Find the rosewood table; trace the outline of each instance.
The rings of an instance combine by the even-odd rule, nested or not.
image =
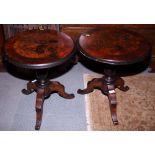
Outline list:
[[[6,60],[16,66],[21,68],[34,69],[36,73],[36,80],[28,82],[27,87],[27,89],[23,89],[22,92],[27,95],[30,94],[35,91],[37,93],[36,98],[36,106],[35,104],[36,112],[36,122],[35,129],[38,130],[40,129],[42,117],[43,109],[43,105],[44,99],[45,99],[50,96],[51,93],[57,93],[62,97],[67,98],[65,99],[70,99],[74,98],[74,94],[69,94],[65,92],[64,87],[63,85],[56,81],[49,81],[48,76],[48,70],[53,67],[55,67],[64,63],[72,60],[72,59],[75,55],[74,44],[73,40],[67,35],[61,32],[58,32],[54,30],[30,30],[28,31],[22,32],[11,38],[6,42],[5,47],[5,56]]]
[[[99,63],[104,64],[104,76],[101,78],[96,78],[92,80],[87,83],[87,88],[83,90],[79,89],[78,92],[80,94],[86,94],[91,92],[95,89],[97,89],[101,90],[103,94],[107,95],[109,100],[112,119],[114,125],[118,124],[118,121],[116,111],[116,106],[117,104],[115,88],[117,88],[123,91],[127,91],[129,88],[128,86],[124,86],[124,80],[116,75],[116,67],[121,66],[138,63],[143,61],[149,57],[151,53],[151,48],[149,44],[143,37],[136,33],[128,30],[122,29],[96,29],[83,34],[79,37],[78,43],[78,49],[83,56],[88,59]]]

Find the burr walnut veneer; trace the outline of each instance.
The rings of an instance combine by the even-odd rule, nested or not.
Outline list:
[[[91,92],[95,89],[99,89],[101,90],[103,94],[107,95],[110,103],[110,107],[112,118],[112,120],[114,124],[118,124],[118,122],[116,112],[116,108],[117,102],[116,97],[115,88],[117,88],[123,91],[127,91],[129,88],[128,86],[124,86],[124,80],[116,75],[116,66],[119,66],[132,64],[137,63],[143,61],[149,57],[151,49],[149,44],[143,37],[136,33],[128,30],[120,29],[96,29],[82,34],[79,38],[78,43],[78,48],[81,54],[85,57],[91,60],[96,61],[100,63],[105,65],[103,69],[105,75],[101,78],[96,78],[88,82],[87,87],[87,88],[83,90],[79,89],[78,92],[80,94],[86,94]]]
[[[37,95],[36,100],[36,124],[35,128],[36,130],[40,129],[41,122],[42,118],[43,106],[44,99],[50,96],[50,94],[55,92],[59,94],[61,96],[67,99],[71,99],[75,96],[73,94],[69,94],[64,91],[64,86],[58,82],[56,81],[49,81],[47,77],[48,75],[48,69],[62,64],[70,60],[74,57],[75,52],[74,51],[74,44],[72,40],[69,36],[64,33],[55,31],[56,30],[28,30],[30,31],[26,31],[19,33],[15,36],[11,38],[6,42],[5,47],[5,57],[7,61],[13,64],[18,67],[23,68],[34,69],[36,72],[36,80],[28,82],[27,87],[27,89],[23,89],[22,92],[27,95],[35,91],[36,91]]]

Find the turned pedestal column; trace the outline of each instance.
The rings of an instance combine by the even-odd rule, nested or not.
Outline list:
[[[67,35],[61,32],[58,32],[54,30],[30,30],[28,31],[22,32],[11,38],[6,42],[5,49],[5,57],[7,61],[20,68],[22,68],[33,69],[36,73],[36,77],[33,81],[29,81],[27,85],[27,89],[23,89],[22,92],[27,95],[30,94],[35,91],[37,95],[36,96],[36,102],[35,106],[36,110],[36,122],[35,129],[38,130],[40,129],[42,117],[44,99],[48,98],[52,93],[57,93],[62,97],[68,99],[74,98],[74,94],[69,94],[65,92],[65,88],[63,85],[56,81],[50,81],[48,78],[48,71],[49,69],[63,64],[64,63],[69,62],[73,60],[75,55],[74,44],[71,38]]]
[[[149,58],[151,50],[149,43],[143,37],[136,33],[128,30],[120,29],[95,29],[81,35],[77,43],[78,49],[79,51],[81,56],[85,57],[85,58],[99,63],[103,66],[104,76],[101,78],[97,78],[93,79],[87,83],[87,88],[83,89],[84,90],[79,89],[78,92],[80,94],[87,94],[93,92],[94,89],[99,89],[102,93],[108,97],[113,124],[118,124],[118,122],[116,110],[117,105],[116,94],[115,89],[117,88],[123,91],[127,91],[129,88],[128,86],[124,86],[124,80],[120,77],[117,74],[117,70],[118,66],[126,66],[131,64],[135,64],[139,62],[141,62],[148,58]],[[123,105],[123,100],[122,103]]]

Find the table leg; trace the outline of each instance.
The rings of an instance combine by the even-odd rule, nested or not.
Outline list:
[[[129,88],[128,86],[124,86],[124,81],[121,77],[117,78],[116,77],[115,71],[107,69],[105,71],[105,76],[104,76],[101,78],[95,78],[88,82],[87,84],[87,88],[83,89],[84,90],[78,89],[77,93],[78,92],[80,94],[86,94],[90,93],[94,91],[94,89],[98,89],[102,91],[102,93],[108,96],[111,114],[112,120],[114,125],[117,125],[118,123],[116,111],[117,105],[116,95],[115,88],[117,88],[123,91],[127,91]]]
[[[56,81],[51,81],[48,87],[49,88],[49,92],[51,93],[56,92],[57,93],[62,97],[68,99],[70,99],[74,98],[74,94],[69,94],[65,92],[65,87],[60,83]]]
[[[38,130],[40,129],[42,119],[43,109],[43,105],[44,99],[45,99],[51,95],[53,93],[57,93],[62,97],[67,99],[71,99],[74,98],[74,94],[70,94],[65,92],[65,87],[63,85],[56,81],[49,81],[47,77],[48,75],[48,70],[39,70],[36,72],[37,80],[28,82],[27,87],[27,89],[23,89],[22,92],[27,95],[30,94],[35,91],[37,93],[36,100],[36,107],[35,105],[36,111],[36,122],[35,129]]]
[[[28,95],[35,91],[37,88],[35,83],[31,81],[30,80],[27,84],[27,89],[22,89],[22,93],[26,95]]]
[[[36,107],[35,105],[36,111],[36,121],[35,130],[39,130],[41,125],[42,117],[43,109],[44,95],[44,89],[39,89],[37,90],[36,103]]]
[[[129,89],[129,87],[128,86],[124,86],[125,84],[124,80],[123,79],[119,77],[119,78],[116,79],[115,84],[115,88],[117,88],[121,90],[122,91],[128,91]]]
[[[118,123],[117,116],[116,112],[117,104],[116,94],[114,85],[107,85],[108,90],[108,94],[107,94],[109,101],[110,105],[110,109],[113,123],[115,125],[119,124]]]
[[[86,94],[90,93],[94,91],[94,89],[98,89],[102,91],[103,92],[105,92],[105,88],[104,90],[105,86],[103,82],[103,79],[101,78],[95,78],[93,79],[87,83],[87,88],[86,88],[82,90],[83,89],[78,89],[77,93],[80,94]]]

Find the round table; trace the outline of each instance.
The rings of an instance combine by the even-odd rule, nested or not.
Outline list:
[[[80,94],[86,94],[91,92],[95,89],[99,89],[101,90],[103,94],[107,95],[110,103],[110,107],[112,118],[112,120],[114,124],[118,124],[117,116],[116,111],[116,106],[117,104],[115,88],[117,88],[123,91],[127,91],[129,88],[128,86],[124,86],[124,80],[116,75],[116,69],[115,71],[116,66],[121,66],[133,64],[144,61],[146,59],[150,57],[151,51],[151,47],[147,40],[140,35],[135,32],[127,30],[128,29],[94,29],[82,34],[81,35],[78,40],[77,44],[79,52],[86,58],[105,65],[104,72],[104,76],[101,78],[96,78],[92,80],[87,83],[87,88],[83,90],[79,89],[78,92]]]
[[[75,95],[66,93],[63,85],[56,81],[51,81],[47,78],[48,74],[48,70],[53,67],[55,67],[64,63],[72,60],[75,55],[74,44],[73,40],[67,35],[65,33],[54,31],[56,30],[28,30],[30,31],[26,31],[19,33],[15,36],[7,40],[5,46],[5,57],[7,61],[16,66],[22,68],[34,69],[36,72],[36,80],[28,82],[27,87],[27,89],[23,89],[22,92],[27,95],[35,91],[37,93],[36,102],[36,122],[35,129],[38,130],[40,129],[42,117],[44,99],[50,96],[50,94],[55,92],[59,94],[61,96],[65,98],[70,99],[74,97],[74,96]]]

